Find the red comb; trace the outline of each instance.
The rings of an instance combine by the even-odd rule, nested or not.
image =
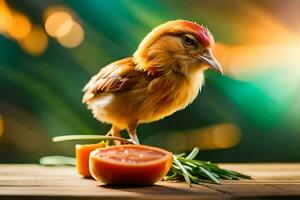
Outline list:
[[[184,26],[188,27],[192,29],[195,36],[198,40],[203,46],[207,47],[211,46],[212,41],[213,42],[211,38],[212,38],[209,32],[205,27],[189,21],[182,21],[183,26]]]

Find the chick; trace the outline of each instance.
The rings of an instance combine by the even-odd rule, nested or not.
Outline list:
[[[94,76],[91,79],[83,89],[84,93],[82,102],[85,103],[92,112],[94,117],[102,122],[111,124],[112,128],[108,133],[115,136],[120,136],[120,130],[126,129],[131,139],[137,143],[139,143],[136,130],[138,125],[142,123],[147,123],[159,120],[174,113],[179,110],[183,109],[195,99],[204,82],[204,76],[203,72],[209,68],[223,74],[221,66],[213,56],[211,50],[214,40],[210,32],[204,27],[193,22],[182,20],[176,20],[164,23],[155,28],[143,39],[138,48],[132,57],[125,58],[112,63],[103,68]]]

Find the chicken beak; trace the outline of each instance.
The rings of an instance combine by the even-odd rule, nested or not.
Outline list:
[[[195,57],[209,66],[209,68],[222,74],[223,76],[223,70],[220,64],[219,63],[214,57],[210,49],[209,49],[203,54],[199,55],[195,56]]]

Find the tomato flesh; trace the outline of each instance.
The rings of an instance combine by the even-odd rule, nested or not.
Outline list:
[[[126,163],[142,163],[159,159],[165,155],[164,153],[152,150],[146,149],[138,149],[135,147],[129,147],[123,148],[125,147],[121,147],[119,148],[108,149],[106,150],[100,151],[95,155],[98,157],[107,160]]]
[[[169,152],[162,149],[143,145],[121,145],[101,149],[97,149],[90,154],[89,167],[91,175],[97,180],[107,184],[115,184],[138,185],[150,185],[162,179],[166,174],[169,170],[172,164],[172,154]]]

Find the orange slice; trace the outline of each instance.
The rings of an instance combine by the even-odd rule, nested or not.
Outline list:
[[[76,161],[77,173],[85,177],[91,177],[91,175],[89,171],[89,156],[92,151],[96,149],[101,148],[105,146],[105,143],[101,142],[102,143],[93,144],[89,144],[81,145],[77,144],[75,147]]]

